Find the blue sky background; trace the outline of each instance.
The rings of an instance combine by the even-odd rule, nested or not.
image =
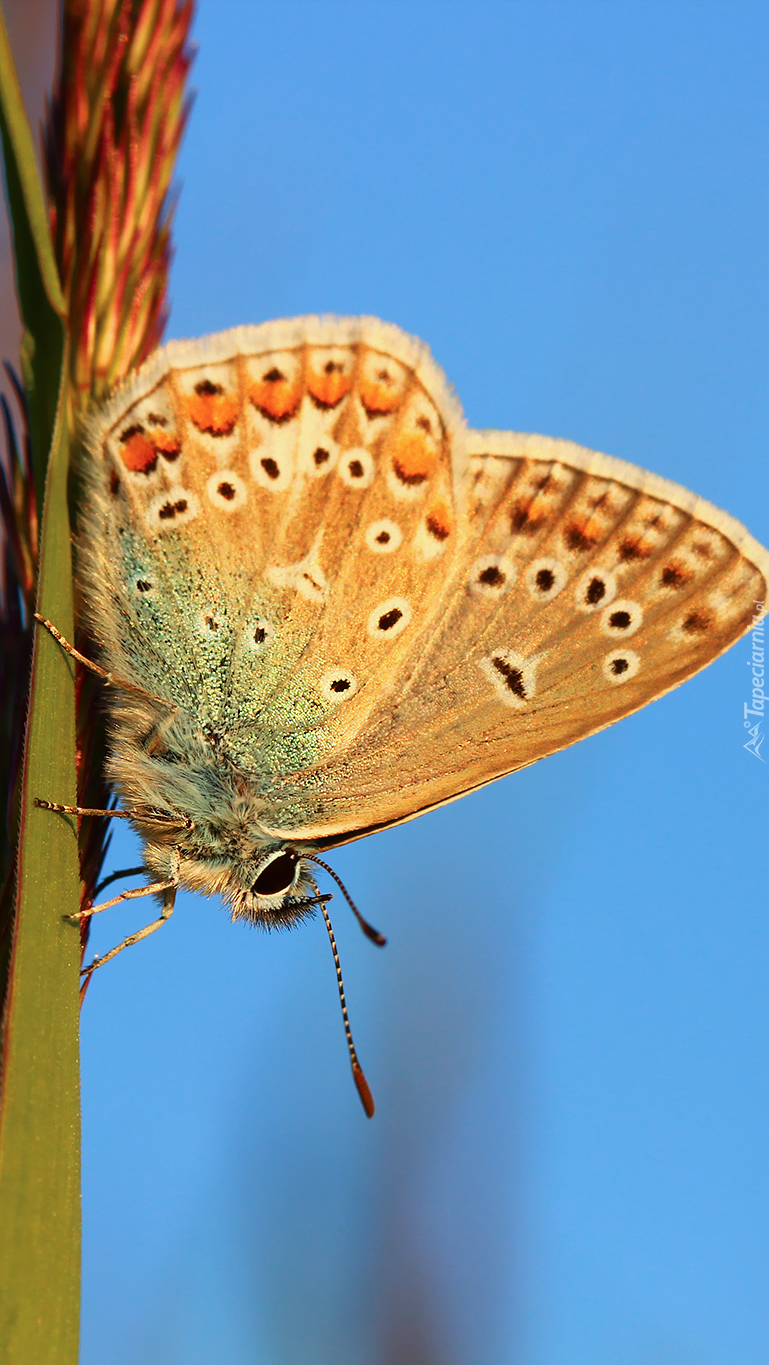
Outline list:
[[[321,923],[271,939],[231,924],[218,905],[183,895],[171,924],[95,977],[83,1016],[85,1286],[82,1365],[636,1365],[765,1365],[769,1348],[769,940],[766,851],[767,767],[743,750],[748,648],[744,642],[693,682],[617,727],[442,811],[334,854],[334,866],[391,943],[380,954],[333,903],[357,1043],[379,1106],[367,1124],[350,1081],[330,955]],[[472,425],[547,432],[623,457],[696,489],[769,540],[767,440],[767,186],[769,9],[752,3],[497,3],[199,0],[195,105],[181,161],[170,336],[197,335],[243,322],[316,311],[376,313],[424,337],[457,389]],[[99,918],[93,942],[100,952],[149,917],[141,904]],[[112,867],[137,861],[129,840],[116,831]]]

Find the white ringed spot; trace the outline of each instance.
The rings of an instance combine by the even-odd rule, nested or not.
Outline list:
[[[375,466],[371,454],[363,448],[355,448],[344,452],[340,458],[337,466],[339,475],[345,485],[352,488],[366,488],[372,483],[375,472]]]
[[[338,704],[352,696],[357,689],[357,680],[351,672],[342,668],[328,670],[319,681],[319,689],[325,701]]]
[[[412,610],[408,601],[402,597],[392,597],[381,603],[373,609],[369,615],[367,626],[368,634],[372,637],[379,637],[391,639],[400,634],[410,622],[412,615]]]
[[[479,661],[479,666],[503,703],[516,709],[523,709],[536,692],[535,662],[527,662],[521,654],[505,649],[497,649],[489,656]]]
[[[639,670],[641,663],[639,655],[631,649],[616,649],[609,653],[603,661],[602,667],[605,678],[614,685],[620,684],[627,681],[636,675]]]
[[[525,582],[528,592],[534,599],[544,603],[551,600],[560,593],[567,581],[568,575],[563,565],[557,560],[551,557],[545,557],[534,560],[525,573]]]
[[[146,517],[148,524],[153,531],[164,531],[173,530],[195,518],[200,510],[199,500],[195,494],[179,486],[174,486],[152,500],[147,510]]]
[[[206,484],[207,493],[210,501],[216,507],[227,512],[235,511],[242,507],[247,501],[247,488],[241,477],[230,470],[220,470],[209,477]]]
[[[292,475],[292,461],[287,451],[279,448],[280,442],[267,440],[249,453],[249,464],[253,477],[260,486],[274,493],[285,491],[290,486]]]
[[[339,448],[336,442],[332,438],[322,436],[313,443],[313,448],[307,451],[301,464],[311,478],[320,478],[331,472],[337,463]]]
[[[578,610],[589,614],[607,606],[616,597],[617,587],[616,578],[611,571],[601,568],[595,568],[589,570],[580,577],[575,588],[575,604]]]
[[[340,448],[332,433],[335,415],[326,411],[319,412],[309,393],[304,395],[300,416],[299,436],[296,452],[296,468],[307,477],[311,479],[323,478],[335,468],[340,452]]]
[[[372,523],[367,527],[364,538],[367,548],[375,554],[387,554],[392,553],[400,547],[403,537],[399,526],[390,519],[382,519]]]
[[[493,597],[499,597],[506,593],[515,581],[515,572],[509,560],[503,555],[489,554],[477,559],[471,569],[469,582],[470,590],[477,595]]]
[[[601,632],[605,635],[620,638],[627,638],[635,633],[642,623],[643,613],[639,604],[628,599],[616,599],[605,609],[601,616],[600,625]]]

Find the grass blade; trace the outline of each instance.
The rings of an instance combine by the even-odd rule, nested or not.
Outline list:
[[[36,795],[72,802],[75,796],[75,697],[72,665],[46,633],[38,632],[34,648],[23,776],[14,939],[3,1031],[2,1105],[0,1123],[0,1336],[7,1365],[76,1365],[78,1349],[80,1231],[78,1017],[79,932],[63,915],[79,908],[79,880],[76,831],[65,821],[33,807]],[[0,114],[8,200],[12,223],[17,287],[25,329],[23,364],[29,398],[36,487],[45,494],[41,539],[38,608],[72,638],[73,624],[70,536],[67,509],[68,434],[61,416],[67,408],[62,388],[65,356],[62,300],[32,143],[5,30],[0,16]]]
[[[0,1330],[9,1365],[76,1365],[78,1353],[80,1251],[80,1131],[78,1038],[80,941],[78,927],[62,918],[79,908],[79,877],[76,832],[67,819],[33,807],[35,795],[72,803],[75,798],[75,728],[74,683],[71,664],[48,634],[39,630],[35,642],[24,768],[14,943],[5,1015],[0,1140]],[[39,610],[71,632],[72,606],[69,530],[66,505],[67,433],[58,432],[50,464],[42,533]]]

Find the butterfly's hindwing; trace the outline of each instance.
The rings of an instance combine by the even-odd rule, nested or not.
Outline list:
[[[344,757],[345,778],[333,763],[325,771],[324,814],[329,817],[331,790],[340,831],[350,827],[357,809],[376,811],[382,823],[403,819],[552,753],[640,708],[701,669],[750,628],[766,599],[766,554],[734,523],[686,492],[564,442],[506,435],[495,449],[472,458],[466,515],[466,551],[447,586],[445,604],[403,669],[398,703],[383,711]],[[391,781],[393,771],[406,779],[400,788]]]

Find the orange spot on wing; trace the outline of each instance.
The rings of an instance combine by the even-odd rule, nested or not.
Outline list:
[[[426,518],[426,525],[430,534],[439,541],[445,540],[451,532],[452,526],[452,519],[449,509],[445,503],[438,503],[431,509]]]
[[[621,561],[626,562],[648,558],[652,552],[651,548],[645,545],[639,540],[631,537],[627,537],[619,544],[618,554]]]
[[[515,534],[535,534],[545,523],[547,519],[546,515],[538,513],[533,510],[531,502],[519,501],[513,505],[510,511],[510,523],[511,531]]]
[[[157,465],[158,456],[162,454],[166,460],[172,461],[178,457],[181,447],[176,436],[158,427],[148,431],[142,424],[136,424],[123,432],[120,437],[120,452],[123,463],[129,471],[150,474]]]
[[[195,426],[202,432],[214,435],[227,435],[233,430],[238,414],[238,405],[237,400],[225,394],[221,387],[208,381],[201,381],[195,388],[193,395],[186,402],[188,416]]]
[[[335,407],[350,391],[352,387],[352,377],[335,368],[327,369],[322,373],[307,372],[307,387],[311,397],[318,406],[329,409]]]
[[[664,586],[677,589],[683,586],[689,577],[689,575],[683,567],[675,563],[671,563],[663,567],[661,575],[661,581]]]
[[[177,437],[172,434],[161,429],[153,429],[150,434],[153,445],[156,451],[164,456],[167,460],[171,461],[177,458],[181,450],[181,444]]]
[[[133,472],[150,473],[157,463],[157,454],[151,440],[143,433],[134,433],[122,443],[121,454],[123,462],[128,470]]]
[[[398,388],[394,387],[393,381],[386,382],[384,377],[380,382],[363,377],[360,382],[359,391],[361,402],[368,416],[372,417],[390,414],[398,407],[401,395]]]
[[[137,425],[125,431],[120,438],[120,452],[123,463],[128,471],[149,474],[156,466],[159,452],[154,433],[148,433],[143,426]]]
[[[437,459],[437,452],[418,434],[407,434],[402,436],[397,445],[392,461],[393,468],[397,478],[406,485],[417,485],[423,483],[434,470]]]
[[[276,367],[253,384],[249,396],[255,407],[264,415],[278,424],[292,418],[298,407],[301,399],[301,384],[295,381],[291,383]]]
[[[563,540],[568,549],[581,553],[593,548],[598,542],[599,537],[594,528],[589,523],[573,521],[567,525],[563,533]]]

